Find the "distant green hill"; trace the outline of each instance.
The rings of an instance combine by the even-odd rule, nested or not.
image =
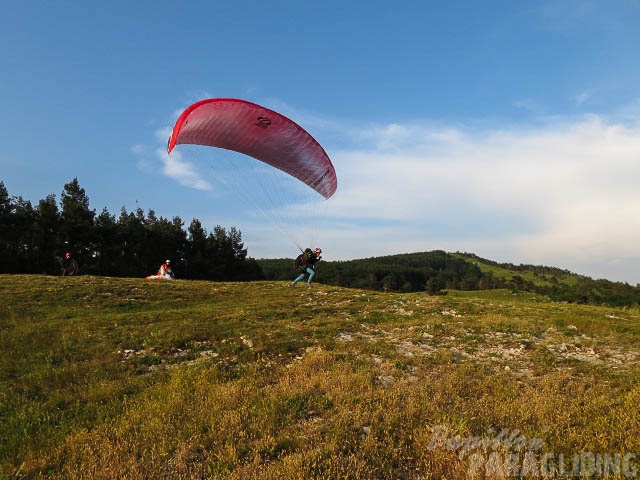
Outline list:
[[[344,261],[323,261],[318,266],[317,281],[332,285],[381,291],[444,293],[451,290],[462,290],[469,291],[480,290],[509,289],[515,292],[531,292],[543,295],[553,300],[587,304],[604,304],[620,306],[636,305],[640,303],[640,287],[606,280],[596,280],[555,267],[501,263],[485,259],[471,253],[451,253],[437,251],[411,253]],[[262,259],[257,261],[267,280],[291,280],[295,273],[292,259]]]
[[[454,256],[471,262],[479,268],[485,273],[489,273],[495,277],[510,281],[515,277],[520,277],[526,281],[533,283],[534,285],[543,287],[552,285],[557,282],[564,283],[568,285],[576,285],[581,280],[588,278],[582,275],[555,267],[549,267],[537,265],[524,265],[526,264],[515,265],[511,263],[500,263],[480,257],[472,253],[458,253],[451,254]]]
[[[526,282],[529,282],[538,287],[548,287],[553,285],[558,282],[563,284],[572,285],[577,285],[580,281],[589,278],[566,270],[555,267],[541,266],[526,264],[517,265],[509,263],[499,263],[491,260],[485,259],[471,253],[456,253],[451,254],[455,257],[463,259],[472,263],[480,268],[482,272],[512,283],[515,277],[519,277]]]

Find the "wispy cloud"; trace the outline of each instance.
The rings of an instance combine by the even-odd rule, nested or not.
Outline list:
[[[540,2],[534,9],[539,15],[541,19],[548,28],[556,31],[571,32],[586,25],[592,25],[596,24],[603,19],[603,14],[607,13],[607,9],[600,8],[598,3],[591,0],[554,0]]]
[[[213,189],[211,184],[203,178],[194,164],[184,159],[180,153],[175,151],[170,156],[165,149],[161,148],[156,151],[157,157],[162,161],[162,174],[174,180],[183,186],[206,191]]]
[[[134,145],[130,148],[131,152],[137,155],[143,155],[147,152],[147,147],[145,145],[141,144],[138,144]]]
[[[531,99],[526,99],[524,98],[516,100],[513,104],[515,108],[529,112],[539,115],[544,111],[544,107],[540,103],[536,101]]]
[[[589,101],[593,96],[594,93],[590,90],[585,90],[579,94],[574,97],[575,105],[578,109],[579,108]]]
[[[189,188],[206,191],[212,190],[212,185],[202,174],[198,166],[184,157],[180,151],[174,151],[170,156],[166,150],[166,143],[171,131],[171,126],[165,126],[155,131],[154,134],[157,143],[153,146],[142,144],[136,144],[131,147],[131,151],[139,157],[137,164],[138,169],[143,172],[149,174],[161,174],[175,181],[180,185]]]

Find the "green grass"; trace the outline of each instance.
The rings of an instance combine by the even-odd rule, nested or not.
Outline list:
[[[312,289],[286,287],[285,282],[219,283],[187,281],[154,282],[137,279],[0,275],[0,478],[106,479],[191,478],[255,479],[344,478],[468,478],[478,458],[524,451],[495,438],[501,430],[524,442],[542,441],[536,459],[546,452],[570,458],[585,452],[608,455],[640,452],[640,310],[553,303],[540,296],[503,291],[451,292],[447,295],[389,294],[317,285]],[[493,440],[493,444],[463,450],[462,441]],[[482,464],[479,477],[501,478]],[[446,429],[446,441],[437,438]]]

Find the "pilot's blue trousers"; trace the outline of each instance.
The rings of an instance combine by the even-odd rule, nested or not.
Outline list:
[[[300,281],[304,279],[307,274],[309,277],[307,281],[310,285],[315,274],[315,270],[311,267],[307,267],[305,272],[304,272],[297,277],[292,283],[295,284]]]

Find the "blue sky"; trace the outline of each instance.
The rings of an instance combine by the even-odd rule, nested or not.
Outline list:
[[[640,26],[640,0],[584,1],[314,2],[234,0],[177,2],[153,1],[123,2],[22,1],[3,4],[0,51],[0,178],[10,193],[37,202],[77,176],[95,211],[143,208],[168,218],[200,219],[209,231],[217,224],[239,228],[253,258],[293,256],[296,249],[267,216],[261,217],[214,181],[205,180],[212,168],[184,154],[171,159],[162,154],[169,130],[182,110],[195,101],[211,97],[239,97],[282,112],[308,130],[326,149],[338,171],[339,191],[322,208],[322,223],[315,236],[327,259],[346,259],[425,250],[468,251],[499,261],[553,265],[596,277],[640,283]]]

